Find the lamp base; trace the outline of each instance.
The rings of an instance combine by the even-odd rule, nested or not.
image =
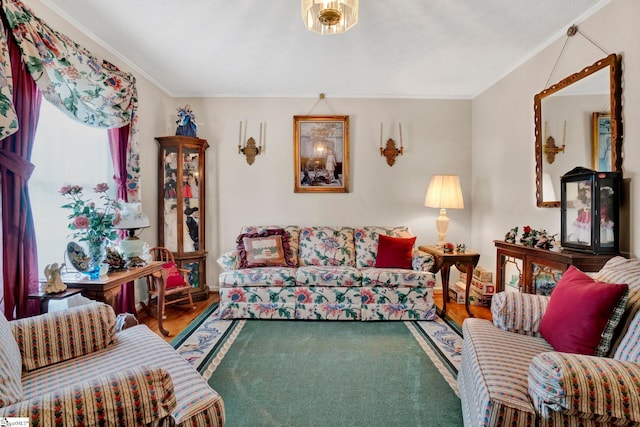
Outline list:
[[[436,227],[438,231],[438,247],[444,247],[446,234],[450,220],[446,215],[446,209],[442,208],[440,210],[440,216],[436,220]]]

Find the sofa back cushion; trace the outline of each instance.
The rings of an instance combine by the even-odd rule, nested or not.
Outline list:
[[[22,368],[20,351],[16,341],[11,331],[10,323],[0,311],[0,408],[13,404],[22,400],[23,391],[21,379],[21,374]]]
[[[608,261],[602,269],[594,275],[594,279],[601,281],[612,283],[626,283],[629,287],[629,297],[627,303],[625,312],[614,337],[613,346],[608,354],[616,359],[640,363],[640,259],[636,258],[628,259],[621,257],[614,257]]]
[[[306,227],[300,229],[299,240],[299,266],[355,266],[354,235],[354,230],[350,227]]]
[[[114,343],[115,335],[116,317],[112,307],[103,303],[96,302],[64,310],[21,319],[11,322],[11,327],[22,357],[22,365],[25,371],[29,371],[100,350]]]
[[[392,227],[369,226],[355,228],[354,233],[354,238],[356,258],[356,268],[361,269],[374,267],[376,262],[376,255],[378,251],[378,237],[380,234],[393,237],[402,238],[414,237],[408,227],[404,226]]]
[[[298,266],[299,237],[300,228],[297,226],[281,226],[274,225],[270,226],[243,226],[239,234],[251,233],[252,234],[258,233],[257,234],[265,232],[266,230],[277,229],[284,229],[289,234],[288,243],[288,259],[292,266]]]

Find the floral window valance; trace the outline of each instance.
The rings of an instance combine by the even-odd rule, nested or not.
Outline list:
[[[122,127],[131,123],[127,157],[127,189],[129,201],[139,201],[139,148],[137,130],[137,94],[135,78],[129,73],[125,73],[109,62],[96,58],[88,51],[64,35],[52,29],[37,17],[20,0],[3,0],[3,9],[8,21],[13,36],[20,48],[23,62],[45,98],[71,118],[90,126],[108,129]],[[10,135],[16,131],[18,125],[12,103],[11,74],[4,29],[0,39],[2,57],[0,61],[0,139]]]

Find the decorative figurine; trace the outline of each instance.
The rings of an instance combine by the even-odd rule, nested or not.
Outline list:
[[[446,253],[453,253],[455,246],[454,247],[453,243],[445,243],[443,247],[443,252]]]
[[[505,242],[515,244],[518,231],[518,226],[514,227],[505,234]]]
[[[126,269],[126,261],[120,252],[116,248],[112,247],[106,247],[106,257],[105,262],[110,266],[108,271],[112,272],[119,271]]]
[[[463,254],[466,252],[466,244],[462,243],[458,244],[457,243],[456,249],[458,253]]]
[[[175,122],[179,125],[176,130],[176,135],[180,135],[192,137],[196,137],[197,125],[195,121],[196,118],[194,113],[191,109],[189,105],[177,109],[178,113],[178,120]]]
[[[44,273],[47,280],[45,288],[42,290],[46,294],[50,294],[62,292],[68,287],[61,281],[61,271],[65,265],[64,263],[59,266],[56,262],[45,266]]]

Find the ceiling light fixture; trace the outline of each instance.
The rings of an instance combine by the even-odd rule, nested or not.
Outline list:
[[[359,0],[336,0],[332,1],[322,0],[302,0],[302,18],[307,28],[311,31],[319,33],[324,35],[329,34],[340,34],[345,32],[357,24],[358,20],[358,8]]]

